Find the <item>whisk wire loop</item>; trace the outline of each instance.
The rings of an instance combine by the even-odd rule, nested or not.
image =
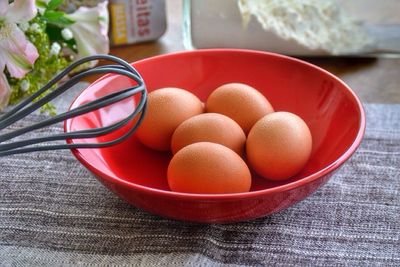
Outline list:
[[[14,107],[0,118],[0,132],[14,123],[24,118],[50,101],[59,96],[86,77],[91,75],[111,73],[125,76],[133,80],[136,85],[116,91],[63,113],[23,128],[0,135],[0,156],[5,156],[15,154],[49,150],[81,148],[97,148],[115,145],[128,137],[135,131],[142,121],[146,112],[147,93],[145,85],[143,80],[139,73],[127,62],[117,57],[109,55],[96,55],[83,58],[73,63],[57,75],[38,91],[27,98]],[[88,129],[34,138],[12,142],[4,143],[18,136],[88,113],[116,103],[125,99],[133,97],[138,94],[140,94],[139,102],[132,112],[124,118],[110,125],[97,128]],[[41,144],[54,141],[84,138],[93,138],[108,134],[123,127],[133,120],[139,115],[139,117],[133,124],[129,130],[119,137],[109,141],[94,143],[73,143],[45,145]],[[108,60],[117,64],[100,66],[80,72],[73,76],[67,81],[38,100],[36,99],[50,89],[78,66],[94,60]]]

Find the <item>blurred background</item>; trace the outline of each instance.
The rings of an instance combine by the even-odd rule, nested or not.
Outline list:
[[[20,18],[13,9],[14,1],[9,1],[4,17],[0,17],[4,24],[0,31],[0,56],[5,55],[6,63],[0,65],[0,96],[0,109],[15,103],[37,91],[58,72],[77,59],[94,54],[112,54],[131,62],[161,54],[193,49],[218,48],[237,48],[261,50],[297,57],[317,65],[331,72],[349,84],[364,102],[387,103],[400,103],[400,1],[396,0],[375,1],[371,0],[302,0],[297,1],[289,0],[136,0],[27,0],[23,7],[19,7],[25,16]],[[18,42],[6,36],[8,31],[22,39]],[[44,108],[54,114],[55,107],[50,105]],[[23,53],[16,53],[11,44],[18,47]],[[96,76],[85,81],[94,82]]]
[[[182,0],[150,1],[153,9],[165,7],[167,25],[165,33],[155,41],[122,46],[112,46],[110,53],[122,57],[131,62],[151,56],[188,49],[222,47],[234,47],[256,49],[292,55],[317,65],[337,75],[351,86],[360,97],[362,101],[384,103],[400,103],[400,62],[398,58],[400,50],[400,0],[386,0],[377,2],[372,0],[300,1],[298,6],[285,5],[297,1],[275,1],[271,0],[261,1],[257,0],[253,1],[222,0],[218,1]],[[298,44],[299,37],[289,38],[284,34],[284,30],[290,31],[291,27],[295,27],[293,31],[297,34],[307,30],[315,31],[324,36],[310,36],[312,41],[324,37],[319,46],[312,48]],[[283,14],[270,21],[263,21],[263,13],[256,13],[261,8],[265,8],[262,3],[266,4],[267,14]],[[111,32],[114,31],[116,16],[112,11],[112,5],[130,1],[112,0],[110,4]],[[244,3],[243,11],[247,8],[247,13],[251,17],[245,26],[238,2]],[[346,51],[346,45],[350,46],[357,36],[361,45],[353,45],[351,51]],[[262,27],[269,22],[279,24],[274,28]],[[283,28],[280,38],[276,34],[279,27]],[[163,20],[159,20],[159,28],[164,29]],[[332,52],[336,46],[343,49]],[[318,21],[310,21],[311,18],[318,18]],[[314,10],[320,4],[320,10]],[[330,30],[330,35],[325,32]]]

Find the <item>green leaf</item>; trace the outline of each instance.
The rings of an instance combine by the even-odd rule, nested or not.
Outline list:
[[[45,2],[40,0],[37,0],[36,2],[36,6],[39,8],[45,8],[43,9],[47,8],[47,6]]]
[[[57,8],[59,6],[65,1],[63,0],[52,0],[48,3],[47,8],[47,10],[53,10]]]
[[[60,27],[65,27],[75,23],[75,21],[67,17],[64,12],[58,11],[49,10],[45,12],[43,16],[43,19],[47,21],[48,23],[56,25]]]
[[[47,19],[51,21],[56,21],[58,20],[65,15],[65,13],[61,11],[53,11],[49,10],[45,12],[43,16]]]

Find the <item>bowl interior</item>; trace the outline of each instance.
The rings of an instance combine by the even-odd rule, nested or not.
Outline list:
[[[338,162],[340,157],[347,151],[354,142],[361,129],[362,108],[356,97],[346,85],[332,75],[316,67],[298,60],[272,54],[250,51],[228,50],[201,50],[160,56],[133,63],[144,79],[149,91],[164,87],[180,87],[192,92],[204,102],[213,90],[222,84],[230,82],[239,82],[249,84],[266,96],[276,110],[293,112],[303,118],[311,130],[313,139],[313,150],[310,160],[301,173],[283,182],[270,182],[253,173],[253,183],[251,191],[257,191],[300,180]],[[80,161],[99,176],[117,181],[123,180],[147,187],[169,191],[166,176],[167,167],[172,155],[151,150],[142,145],[133,134],[128,140],[112,147],[99,149],[78,149],[73,151]],[[125,117],[132,112],[138,99],[132,98],[102,109],[68,120],[65,126],[67,132],[108,125]],[[107,75],[94,83],[82,92],[72,104],[72,108],[133,84],[128,78],[115,75]],[[118,137],[128,129],[129,125],[120,130],[99,138],[75,140],[70,142],[88,142],[109,140]]]

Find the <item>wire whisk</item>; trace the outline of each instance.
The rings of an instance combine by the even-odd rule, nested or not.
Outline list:
[[[51,80],[43,87],[32,95],[25,99],[6,113],[0,117],[0,132],[14,123],[24,118],[50,101],[64,93],[84,78],[92,75],[112,73],[125,76],[135,81],[136,85],[131,87],[119,90],[70,110],[39,122],[4,134],[0,134],[0,157],[5,156],[36,151],[81,148],[100,148],[114,145],[124,140],[137,130],[145,115],[147,99],[147,93],[145,84],[142,78],[135,68],[125,61],[117,57],[109,55],[95,55],[80,59],[73,63]],[[110,105],[128,98],[134,97],[134,96],[140,94],[140,98],[139,102],[131,113],[119,121],[104,127],[75,131],[11,142],[12,139],[32,131],[40,129]],[[55,141],[84,138],[92,138],[108,134],[124,126],[133,120],[137,116],[139,116],[130,129],[121,136],[110,141],[94,143],[82,143],[48,144],[49,142]],[[113,64],[94,67],[76,74],[67,81],[52,91],[48,92],[51,88],[72,71],[83,64],[95,60],[105,60],[113,62]],[[40,100],[34,101],[40,96],[46,93]]]

